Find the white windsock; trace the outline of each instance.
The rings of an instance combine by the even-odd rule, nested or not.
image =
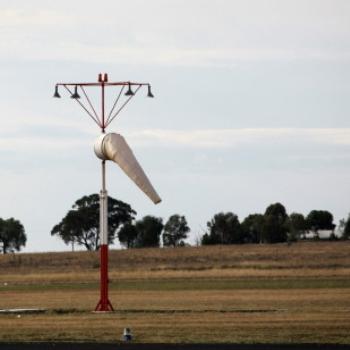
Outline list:
[[[124,138],[121,134],[111,133],[101,135],[96,141],[94,147],[95,154],[102,160],[111,160],[118,164],[120,167],[137,186],[156,204],[162,201],[153,187]]]

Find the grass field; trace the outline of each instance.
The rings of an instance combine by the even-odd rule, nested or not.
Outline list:
[[[229,342],[252,343],[350,343],[350,242],[307,242],[290,245],[257,245],[164,249],[144,249],[110,252],[110,298],[116,312],[106,314],[92,313],[99,296],[99,258],[97,253],[86,252],[64,253],[22,254],[0,256],[0,309],[17,308],[48,308],[46,314],[30,315],[0,315],[0,341],[119,341],[123,327],[131,327],[138,342]]]

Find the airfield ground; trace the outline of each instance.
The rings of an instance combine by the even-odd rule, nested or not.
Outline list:
[[[110,252],[110,298],[116,312],[106,314],[91,313],[98,301],[99,259],[97,252],[22,254],[0,256],[0,309],[19,308],[48,308],[45,314],[0,314],[0,342],[13,341],[52,341],[119,342],[124,327],[132,327],[136,342],[179,343],[327,343],[350,344],[350,242],[304,242],[295,244],[223,246],[164,249],[139,249]]]

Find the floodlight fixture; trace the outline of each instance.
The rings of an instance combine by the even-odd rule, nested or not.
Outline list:
[[[102,134],[96,141],[94,146],[95,154],[101,159],[102,171],[102,188],[100,192],[100,263],[100,299],[95,309],[102,312],[113,311],[113,307],[108,297],[108,196],[106,188],[106,161],[110,160],[116,163],[135,184],[157,205],[161,200],[123,136],[115,133],[110,133],[106,134],[106,129],[125,107],[129,102],[143,86],[147,86],[148,90],[147,97],[153,97],[150,84],[126,81],[112,82],[108,82],[108,74],[99,73],[97,82],[71,83],[59,83],[55,85],[55,90],[54,97],[59,98],[61,97],[58,91],[59,86],[64,87],[72,98],[80,105],[101,130]],[[100,88],[100,103],[101,113],[97,113],[95,108],[85,89],[85,88],[95,87]],[[108,114],[106,114],[105,107],[105,91],[106,87],[119,88],[112,106]],[[78,92],[78,86],[82,93],[82,98]],[[130,88],[132,86],[136,87],[134,91]],[[127,86],[127,91],[123,96],[123,93]]]
[[[152,98],[154,98],[154,96],[151,90],[151,85],[148,85],[148,90],[147,97]]]
[[[58,91],[58,87],[56,84],[55,89],[55,91],[53,97],[56,98],[61,98],[61,97]]]
[[[126,93],[125,92],[125,96],[133,96],[135,94],[132,90],[131,88],[131,84],[129,82],[128,85],[128,89]]]
[[[75,86],[74,92],[71,96],[72,99],[80,99],[80,95],[78,93],[78,88],[79,87]]]

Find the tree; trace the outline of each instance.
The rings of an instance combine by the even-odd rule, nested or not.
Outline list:
[[[244,241],[240,223],[239,224],[238,216],[231,212],[226,213],[219,213],[215,215],[211,221],[207,223],[207,225],[209,232],[205,234],[202,238],[202,245],[213,244],[226,244],[243,243]]]
[[[27,238],[25,232],[24,227],[21,222],[13,218],[11,218],[4,220],[0,218],[0,241],[2,244],[2,250],[4,254],[9,252],[20,251],[21,247],[25,246]]]
[[[201,245],[211,245],[220,244],[220,241],[218,236],[213,237],[215,236],[210,235],[207,233],[205,233],[201,238]]]
[[[118,238],[121,244],[127,248],[132,248],[136,246],[137,239],[138,233],[137,229],[135,225],[131,223],[125,223],[118,232]]]
[[[297,213],[291,213],[289,217],[290,229],[290,233],[297,239],[299,239],[303,234],[304,236],[306,229],[307,231],[307,223],[305,218],[303,214]]]
[[[174,247],[185,244],[183,240],[187,238],[187,235],[190,230],[187,223],[186,218],[177,214],[170,217],[164,227],[163,238],[163,246],[172,246]]]
[[[100,199],[98,194],[90,194],[92,195],[82,197],[75,202],[71,209],[59,224],[55,225],[51,231],[51,235],[57,235],[67,244],[74,242],[80,245],[85,246],[87,250],[98,250],[100,244],[99,229],[99,207]],[[129,204],[123,202],[108,196],[108,242],[113,243],[116,236],[116,231],[122,224],[130,222],[133,220],[136,213]]]
[[[136,239],[135,246],[139,248],[148,247],[159,247],[160,243],[160,236],[162,232],[163,228],[162,218],[158,218],[153,216],[145,216],[144,218],[136,222],[137,237]]]
[[[249,214],[244,220],[241,225],[244,237],[245,242],[250,243],[261,243],[262,241],[262,229],[264,222],[264,215],[260,214]]]
[[[312,210],[308,215],[306,219],[307,225],[308,228],[314,232],[317,237],[318,235],[318,230],[334,230],[335,226],[333,223],[333,216],[329,211],[319,210]]]
[[[288,224],[288,216],[285,207],[280,203],[275,203],[268,206],[265,212],[264,217],[264,221],[262,229],[262,233],[263,241],[267,243],[273,243],[284,242],[287,240]]]
[[[277,202],[277,203],[272,204],[267,207],[264,215],[266,216],[271,215],[275,217],[279,220],[282,221],[286,220],[288,216],[285,208],[281,203]]]
[[[350,213],[346,221],[343,219],[341,224],[340,224],[342,227],[342,238],[346,240],[350,238]]]
[[[347,220],[343,218],[343,219],[340,220],[338,226],[339,231],[343,237],[344,233],[344,232]]]

